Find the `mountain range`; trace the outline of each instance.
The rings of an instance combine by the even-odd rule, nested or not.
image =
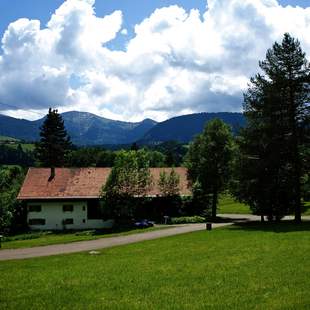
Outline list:
[[[244,116],[240,113],[231,113],[227,112],[215,113],[199,113],[175,117],[159,123],[150,119],[146,119],[140,122],[125,122],[112,120],[98,116],[94,114],[83,112],[71,111],[62,114],[66,129],[74,144],[79,145],[94,145],[117,144],[129,144],[137,141],[141,144],[159,144],[159,143],[172,140],[186,143],[192,140],[194,136],[202,131],[205,123],[215,118],[221,119],[232,127],[233,132],[237,132],[240,127],[244,126],[245,122]],[[19,119],[3,115],[0,115],[0,135],[28,141],[35,141],[39,139],[39,129],[45,119],[43,118],[33,121],[23,119]]]

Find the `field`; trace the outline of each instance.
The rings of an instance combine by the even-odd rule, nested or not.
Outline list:
[[[11,137],[3,136],[0,135],[0,144],[2,144],[13,149],[17,149],[18,145],[20,144],[24,152],[30,152],[34,150],[35,146],[33,143],[28,143],[22,142],[22,141]]]
[[[95,239],[111,237],[120,236],[150,231],[167,228],[167,226],[158,226],[142,229],[114,229],[98,231],[91,231],[69,232],[31,232],[10,237],[5,237],[3,240],[1,249],[11,249],[32,247],[64,243],[69,243],[79,241],[93,240]]]
[[[309,240],[310,222],[297,227],[290,223],[274,225],[251,224],[217,229],[210,232],[204,231],[103,250],[98,256],[86,253],[16,261],[0,262],[0,309],[7,309],[207,309],[309,309],[310,301],[310,244]]]
[[[26,152],[30,152],[34,151],[35,145],[31,143],[20,143],[20,144],[22,148],[23,151]],[[17,148],[19,144],[19,143],[16,143],[12,144],[5,144],[8,146],[12,148],[17,149]]]
[[[221,214],[250,214],[251,212],[249,206],[245,205],[247,204],[240,203],[233,199],[230,195],[226,194],[220,197],[219,202],[218,213]]]
[[[0,142],[6,142],[10,141],[13,142],[17,142],[20,140],[11,137],[5,136],[0,135]]]
[[[306,211],[302,214],[306,215],[310,215],[310,201],[304,203],[306,208]]]
[[[245,204],[237,202],[237,201],[233,199],[230,195],[226,194],[221,196],[219,200],[219,204],[218,213],[221,214],[251,214],[251,211],[249,206]],[[302,213],[304,214],[302,215],[310,215],[310,202],[308,201],[309,202],[304,202],[306,209],[306,211]]]

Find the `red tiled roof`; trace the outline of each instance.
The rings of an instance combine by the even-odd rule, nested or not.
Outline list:
[[[112,168],[55,168],[55,176],[50,182],[49,180],[51,169],[49,168],[30,168],[27,174],[21,189],[17,198],[21,200],[48,199],[77,199],[98,198],[102,187],[106,182]],[[153,185],[148,194],[150,196],[160,195],[160,191],[157,185],[161,171],[165,170],[168,174],[172,168],[150,168],[153,179]],[[187,172],[186,168],[174,168],[176,172],[180,177],[180,194],[185,196],[192,194],[187,182]]]

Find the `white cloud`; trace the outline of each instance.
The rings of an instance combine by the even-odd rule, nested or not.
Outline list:
[[[9,114],[27,116],[33,118],[32,112],[27,115],[27,110],[33,109],[43,114],[49,106],[59,107],[60,111],[77,110],[93,112],[103,116],[126,120],[140,120],[144,117],[150,117],[159,120],[179,114],[206,111],[237,111],[241,109],[243,91],[246,87],[249,77],[257,72],[259,60],[264,58],[266,51],[276,39],[280,41],[285,31],[299,38],[305,51],[310,55],[310,8],[281,7],[276,0],[209,0],[206,11],[202,14],[197,10],[186,11],[177,5],[158,9],[134,28],[134,36],[128,39],[126,51],[114,51],[105,46],[119,35],[128,35],[128,30],[122,27],[122,12],[116,11],[109,15],[102,17],[95,15],[94,0],[67,0],[55,12],[44,29],[37,20],[20,19],[9,25],[2,39],[2,54],[0,58],[0,102],[17,107],[16,111],[10,110]]]

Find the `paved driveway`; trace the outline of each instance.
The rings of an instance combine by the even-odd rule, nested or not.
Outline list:
[[[112,237],[86,241],[82,241],[65,244],[60,244],[18,249],[8,249],[0,251],[0,260],[22,259],[34,257],[38,257],[55,255],[73,253],[101,249],[106,248],[149,240],[186,233],[205,229],[206,225],[204,224],[188,224],[186,225],[148,232],[123,236]],[[222,224],[214,224],[214,227],[229,225],[229,223],[224,223]]]
[[[186,225],[180,225],[165,229],[142,233],[123,236],[114,237],[85,241],[76,242],[65,244],[61,244],[19,249],[12,249],[0,250],[0,260],[24,259],[26,258],[39,257],[88,251],[101,249],[144,241],[192,232],[206,229],[206,224],[188,224]],[[256,221],[260,220],[260,217],[252,215],[228,215],[222,214],[221,216],[225,219],[225,223],[221,223],[213,224],[213,228],[230,225],[234,222],[252,221]]]

